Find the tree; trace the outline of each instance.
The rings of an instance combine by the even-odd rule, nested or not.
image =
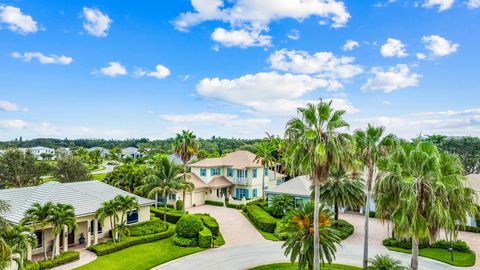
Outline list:
[[[480,138],[476,137],[449,137],[440,144],[440,148],[452,154],[458,155],[463,166],[465,175],[471,174],[480,173]]]
[[[87,159],[89,164],[94,168],[96,168],[101,164],[102,160],[102,156],[100,150],[95,150],[93,151],[89,151],[87,155]]]
[[[11,257],[17,264],[19,269],[22,269],[27,258],[26,254],[29,247],[35,247],[37,244],[37,239],[31,227],[20,225],[13,225],[15,226],[10,226],[4,229],[2,232],[3,233],[7,243],[11,250],[11,254],[17,254]]]
[[[295,207],[295,204],[293,199],[291,195],[286,194],[282,194],[280,195],[274,196],[269,207],[269,213],[276,217],[282,217],[288,212]]]
[[[7,266],[10,262],[11,254],[11,250],[5,239],[6,238],[5,233],[8,229],[10,226],[9,224],[3,217],[4,214],[9,211],[10,207],[6,201],[0,200],[0,268],[3,269],[7,267]]]
[[[119,235],[119,239],[118,240],[120,241],[122,236],[123,236],[128,228],[126,226],[126,216],[131,214],[134,210],[138,210],[138,203],[135,197],[126,195],[125,196],[119,195],[117,195],[114,199],[114,200],[116,204],[117,210],[121,212],[120,224],[116,228]]]
[[[99,222],[103,225],[106,218],[110,219],[109,220],[110,226],[112,230],[112,241],[116,243],[116,226],[118,218],[117,208],[117,202],[114,200],[110,200],[102,203],[101,207],[96,211],[96,216]]]
[[[121,156],[121,152],[122,153],[120,148],[119,147],[115,147],[111,149],[110,148],[109,155],[109,159],[114,160],[119,160]]]
[[[315,204],[314,221],[314,264],[315,270],[319,270],[320,256],[320,243],[318,227],[319,219],[320,195],[320,186],[328,180],[330,170],[345,166],[351,162],[352,139],[350,135],[339,131],[349,126],[342,118],[345,111],[334,111],[332,108],[332,102],[323,102],[321,99],[318,104],[313,104],[309,103],[305,108],[299,108],[298,111],[300,118],[294,118],[288,121],[286,126],[285,137],[288,146],[287,150],[288,162],[292,172],[309,175],[314,185]]]
[[[150,174],[149,170],[146,165],[138,165],[130,163],[131,164],[126,164],[115,167],[112,172],[108,173],[105,178],[104,182],[111,185],[124,190],[133,194],[137,188],[145,183],[145,177]]]
[[[323,184],[320,188],[320,195],[321,201],[329,205],[334,207],[334,219],[338,221],[339,208],[349,207],[354,208],[362,206],[364,203],[364,184],[358,179],[351,179],[351,176],[347,174],[341,169],[330,174],[328,181]]]
[[[183,204],[182,213],[185,213],[185,201],[186,191],[190,191],[190,192],[194,190],[194,184],[188,181],[183,180],[179,182],[177,186],[178,189],[182,190],[183,195],[182,200],[183,198]]]
[[[294,209],[289,217],[287,225],[283,230],[287,235],[287,239],[282,247],[285,248],[285,256],[289,256],[292,263],[298,260],[299,269],[306,269],[313,270],[315,265],[319,267],[320,263],[332,262],[335,257],[336,247],[341,241],[337,230],[331,225],[332,213],[323,205],[318,208],[319,212],[318,214],[319,218],[317,224],[319,229],[318,234],[321,245],[319,251],[319,264],[316,264],[314,258],[314,230],[312,230],[314,225],[313,221],[314,212],[316,207],[311,200],[303,204],[301,208]]]
[[[369,222],[369,218],[371,195],[373,180],[374,176],[378,173],[377,163],[379,159],[387,154],[389,148],[393,147],[394,142],[391,136],[383,137],[384,127],[376,127],[369,124],[366,130],[356,130],[354,134],[355,141],[357,145],[358,158],[363,164],[367,172],[366,187],[366,197],[364,206],[365,220],[364,231],[365,229],[364,238],[363,265],[364,270],[368,267],[368,252]]]
[[[267,170],[274,165],[275,161],[273,154],[274,149],[272,144],[268,141],[263,141],[257,145],[255,160],[257,162],[261,163],[264,169],[264,171],[268,171]],[[266,196],[265,195],[265,179],[266,173],[264,172],[262,175],[262,197]]]
[[[54,206],[55,207],[53,203],[49,202],[43,205],[37,202],[32,204],[30,208],[26,210],[24,219],[22,221],[22,225],[32,225],[35,231],[38,227],[41,231],[42,235],[42,241],[45,241],[45,227],[51,223],[51,217]],[[47,260],[47,254],[46,245],[44,242],[42,245],[45,260]]]
[[[55,253],[60,251],[56,251],[56,245],[57,237],[63,232],[67,234],[76,229],[78,226],[76,222],[76,217],[73,205],[57,203],[52,209],[50,217],[50,223],[52,226],[52,232],[54,239],[52,254],[52,261],[55,257]],[[67,227],[67,232],[63,229]],[[68,243],[64,243],[65,245]]]
[[[88,154],[89,152],[83,147],[79,147],[73,152],[74,156],[75,156],[79,157],[82,161],[84,163],[88,163]]]
[[[91,179],[91,176],[87,169],[84,166],[82,162],[79,157],[73,156],[65,156],[58,159],[53,174],[60,182],[65,183],[81,181],[86,181]]]
[[[457,227],[466,223],[467,214],[473,215],[476,211],[474,196],[474,191],[465,187],[466,178],[462,174],[461,162],[457,158],[437,149],[432,142],[418,142],[411,143],[403,143],[390,155],[380,161],[379,166],[387,174],[375,185],[375,190],[377,209],[383,212],[391,212],[391,218],[394,225],[394,232],[399,238],[412,238],[412,250],[411,269],[418,270],[418,251],[420,239],[435,240],[440,229],[444,229],[450,234],[452,238],[456,237]]]
[[[8,149],[4,154],[0,155],[0,187],[5,187],[9,188],[16,187],[22,187],[38,185],[41,181],[40,177],[42,173],[42,169],[36,159],[29,151],[25,152],[15,149]]]
[[[375,270],[406,270],[406,268],[401,265],[401,262],[392,258],[388,255],[376,255],[373,260],[372,258],[371,261],[370,259],[371,265],[368,269]]]
[[[189,188],[187,181],[187,165],[194,156],[198,153],[199,149],[199,145],[195,135],[194,135],[192,131],[187,130],[183,130],[180,134],[177,133],[174,141],[172,145],[174,153],[182,160],[184,167],[183,174],[184,180],[183,178],[184,187]],[[184,214],[185,211],[185,202],[182,210]],[[183,194],[185,197],[185,189],[183,189]]]

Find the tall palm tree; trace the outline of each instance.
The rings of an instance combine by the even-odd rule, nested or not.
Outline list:
[[[330,174],[328,181],[323,184],[320,188],[320,195],[321,201],[326,204],[334,207],[334,219],[338,221],[339,212],[339,208],[349,207],[354,208],[362,206],[364,203],[364,186],[363,182],[358,179],[351,179],[351,176],[347,174],[341,169],[337,170]]]
[[[52,232],[54,239],[54,243],[52,253],[52,259],[56,258],[55,257],[55,253],[60,251],[56,251],[56,245],[57,237],[61,234],[65,227],[67,228],[67,234],[74,230],[78,228],[76,221],[76,217],[73,205],[57,203],[52,209],[52,213],[50,217],[50,223],[52,226]],[[68,245],[65,242],[64,245]]]
[[[364,165],[367,173],[366,186],[366,196],[364,206],[365,220],[364,231],[365,229],[364,238],[363,265],[364,270],[368,267],[369,258],[368,255],[369,220],[370,205],[372,188],[374,177],[378,172],[377,163],[380,158],[388,153],[388,150],[392,148],[394,144],[394,139],[390,136],[384,137],[384,127],[376,127],[370,124],[369,124],[365,131],[361,130],[356,130],[354,134],[354,138],[357,146],[358,158]]]
[[[437,149],[432,142],[416,142],[414,143],[403,143],[390,155],[379,163],[380,168],[388,173],[378,182],[375,188],[376,201],[379,211],[390,211],[395,233],[399,237],[412,239],[412,256],[410,268],[414,270],[418,270],[418,248],[420,239],[435,240],[440,229],[448,230],[454,238],[457,232],[457,224],[465,224],[467,214],[472,215],[476,211],[473,191],[465,186],[466,179],[462,174],[463,170],[459,159]]]
[[[299,208],[293,210],[286,226],[282,231],[288,234],[286,242],[282,245],[285,249],[285,255],[289,256],[292,263],[298,259],[299,269],[305,269],[305,266],[310,270],[319,265],[314,263],[314,250],[313,245],[314,241],[313,218],[315,206],[312,201],[308,201]],[[336,229],[331,226],[332,213],[323,205],[319,209],[319,221],[317,224],[319,228],[318,236],[321,238],[320,257],[321,263],[330,262],[335,258],[336,246],[341,240]]]
[[[42,246],[45,260],[48,260],[45,239],[45,227],[51,223],[51,217],[52,211],[54,207],[54,203],[48,202],[42,206],[40,203],[34,203],[30,208],[26,210],[25,214],[25,218],[22,220],[22,224],[26,225],[30,222],[34,229],[40,228],[42,235],[42,242],[43,240]]]
[[[198,153],[199,149],[199,144],[193,132],[189,130],[184,130],[179,134],[177,133],[173,143],[173,150],[176,155],[182,160],[184,168],[183,172],[184,176],[183,182],[187,184],[187,165],[190,160]],[[184,202],[182,211],[185,212],[185,200]],[[184,201],[186,197],[182,197]],[[185,188],[184,190],[184,196],[185,194]]]
[[[273,146],[270,141],[261,141],[256,147],[256,155],[254,161],[259,162],[260,162],[264,169],[264,171],[262,175],[262,198],[264,198],[265,194],[265,178],[266,174],[265,171],[266,171],[275,164],[275,158],[273,155],[274,150]]]
[[[126,195],[127,196],[118,195],[112,200],[114,200],[116,204],[117,210],[121,212],[120,224],[117,225],[117,230],[119,234],[119,240],[118,238],[119,242],[124,234],[126,229],[126,221],[125,219],[127,214],[131,214],[133,210],[138,210],[138,203],[135,197]]]
[[[177,188],[182,190],[183,194],[183,204],[182,213],[185,213],[185,201],[186,191],[190,191],[189,192],[193,191],[194,187],[194,184],[188,181],[189,180],[185,181],[185,179],[181,181],[178,184]]]
[[[319,220],[320,194],[320,186],[328,180],[330,170],[335,168],[344,167],[351,162],[352,137],[341,131],[349,126],[342,118],[345,111],[334,111],[332,107],[332,102],[324,102],[321,99],[318,104],[313,104],[309,103],[305,108],[299,108],[298,111],[300,117],[289,120],[286,126],[285,136],[288,145],[287,154],[291,172],[305,174],[309,175],[314,184],[315,200],[314,225],[314,264],[315,270],[319,270],[320,256],[320,242],[318,226]]]
[[[10,207],[6,201],[0,200],[0,267],[1,269],[6,268],[10,261],[11,255],[11,250],[7,243],[5,238],[6,238],[5,232],[9,229],[10,226],[8,222],[3,218],[3,214],[5,214],[8,210],[9,212]]]
[[[116,243],[116,224],[118,219],[117,206],[117,202],[114,200],[110,200],[102,203],[101,207],[96,211],[96,217],[100,223],[100,224],[104,224],[105,219],[109,218],[110,225],[112,232],[112,241]]]
[[[19,269],[23,268],[26,258],[26,254],[29,247],[35,247],[37,244],[37,239],[34,233],[32,228],[28,226],[24,226],[20,224],[21,225],[11,226],[3,232],[7,239],[7,243],[11,248],[12,254],[16,254],[18,255],[11,258],[17,263]]]

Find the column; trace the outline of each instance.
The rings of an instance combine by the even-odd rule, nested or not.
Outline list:
[[[55,242],[55,256],[56,256],[60,254],[60,235],[59,233],[56,237]]]
[[[27,260],[31,261],[32,259],[32,246],[30,245],[28,245],[27,250],[27,254],[26,256]]]
[[[89,247],[91,244],[91,220],[87,220],[86,223],[87,221],[87,232],[86,243],[86,247]]]
[[[96,219],[94,219],[93,226],[94,244],[98,244],[98,220]]]
[[[63,250],[64,252],[68,251],[68,228],[65,224],[64,226],[63,233]]]

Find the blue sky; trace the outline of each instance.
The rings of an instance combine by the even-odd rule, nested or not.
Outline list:
[[[480,0],[357,1],[291,0],[245,0],[141,1],[113,3],[109,1],[0,1],[0,139],[47,137],[66,138],[166,138],[183,129],[191,129],[202,137],[218,136],[250,138],[263,137],[266,132],[281,135],[286,121],[295,115],[295,108],[320,98],[331,100],[337,109],[345,109],[352,129],[365,127],[368,122],[385,126],[388,131],[407,138],[421,134],[480,135],[479,84]]]

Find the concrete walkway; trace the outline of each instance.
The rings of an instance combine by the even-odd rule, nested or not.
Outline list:
[[[68,270],[76,268],[84,265],[89,263],[93,261],[97,258],[96,254],[85,249],[77,249],[80,253],[80,259],[74,262],[59,266],[51,269],[52,270]]]

